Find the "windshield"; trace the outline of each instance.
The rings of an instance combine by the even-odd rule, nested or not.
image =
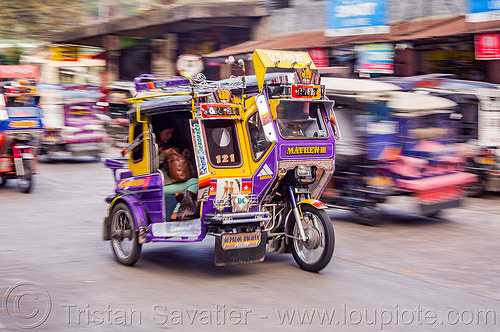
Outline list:
[[[279,105],[277,107],[277,122],[280,135],[286,139],[319,138],[327,138],[329,134],[328,134],[321,111],[322,107],[322,103],[314,102],[281,100]]]
[[[19,96],[12,96],[6,97],[6,107],[8,115],[11,118],[40,117],[40,112],[38,108],[38,96],[30,96],[23,95]]]

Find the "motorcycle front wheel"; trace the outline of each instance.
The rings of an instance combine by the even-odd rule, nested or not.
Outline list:
[[[110,231],[111,237],[111,243],[114,256],[117,261],[125,265],[130,266],[134,265],[140,257],[142,246],[138,241],[138,237],[132,214],[128,206],[124,203],[118,203],[113,209],[111,215],[111,227]]]
[[[32,175],[33,164],[33,160],[23,160],[24,175],[18,177],[18,183],[20,192],[24,193],[28,193],[31,191],[32,187],[33,178]]]
[[[329,262],[333,254],[335,242],[333,225],[329,216],[324,210],[320,210],[308,205],[303,205],[301,208],[303,218],[302,223],[307,240],[305,241],[299,239],[300,236],[297,221],[293,215],[291,217],[292,224],[290,226],[292,238],[290,247],[293,256],[297,264],[303,269],[307,271],[316,272],[324,268]]]

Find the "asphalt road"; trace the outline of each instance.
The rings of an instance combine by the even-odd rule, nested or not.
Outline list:
[[[91,159],[79,158],[41,164],[32,194],[19,194],[13,180],[0,190],[0,332],[29,328],[38,331],[185,331],[232,331],[237,327],[249,331],[500,331],[500,326],[500,234],[500,194],[489,194],[482,198],[468,198],[461,207],[446,211],[440,219],[428,219],[415,215],[411,200],[400,198],[383,205],[380,226],[368,227],[354,223],[350,212],[329,210],[336,232],[336,249],[331,263],[321,273],[309,273],[299,269],[290,254],[268,254],[264,263],[217,268],[213,264],[213,238],[194,244],[145,244],[140,261],[133,267],[125,267],[114,261],[109,243],[101,240],[102,221],[108,207],[103,199],[113,191],[111,171]]]

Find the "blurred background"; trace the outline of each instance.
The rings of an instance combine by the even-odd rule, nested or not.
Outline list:
[[[255,48],[304,50],[310,53],[322,74],[349,77],[385,75],[406,76],[429,73],[452,73],[461,78],[500,83],[500,67],[497,54],[490,54],[499,44],[497,32],[500,27],[494,1],[460,0],[421,0],[406,2],[391,0],[273,0],[238,1],[141,0],[133,1],[109,0],[80,0],[74,1],[50,0],[42,3],[35,1],[11,1],[4,5],[0,18],[0,60],[2,64],[42,64],[42,59],[67,62],[68,67],[86,59],[102,60],[93,64],[88,81],[100,79],[92,72],[107,70],[109,81],[130,80],[142,73],[175,74],[177,57],[184,54],[199,55],[202,59],[183,61],[192,66],[200,66],[208,79],[226,78],[233,70],[238,75],[238,69],[224,64],[226,55],[241,56],[246,62]],[[370,70],[363,66],[372,48],[377,44],[387,66]],[[50,80],[45,73],[41,73],[41,81]],[[247,73],[253,73],[250,61]]]

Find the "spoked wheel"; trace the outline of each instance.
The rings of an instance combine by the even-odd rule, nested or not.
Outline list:
[[[333,225],[329,216],[324,210],[319,210],[309,205],[303,205],[301,209],[303,214],[302,222],[307,240],[303,241],[298,239],[300,236],[298,226],[294,216],[291,216],[291,228],[293,237],[291,241],[291,251],[294,258],[297,263],[302,269],[313,272],[321,271],[329,262],[332,256],[335,242]]]
[[[28,193],[31,191],[32,187],[33,177],[32,179],[33,160],[23,160],[24,175],[18,177],[18,181],[19,189],[22,193]]]
[[[131,266],[136,263],[140,256],[142,246],[138,241],[137,231],[136,231],[132,214],[128,206],[123,203],[119,203],[113,208],[111,218],[111,243],[114,255],[116,260],[124,265]]]

